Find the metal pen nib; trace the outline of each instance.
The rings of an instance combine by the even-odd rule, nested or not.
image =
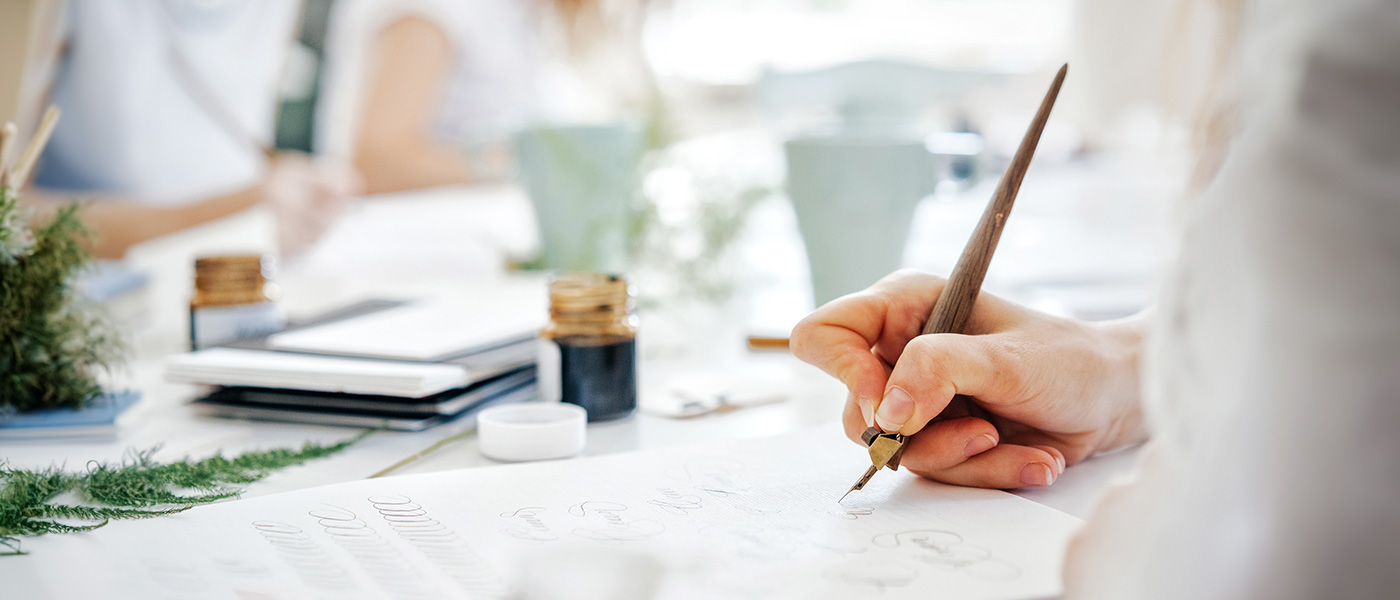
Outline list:
[[[853,492],[862,489],[878,471],[880,467],[874,466],[870,466],[863,476],[838,500],[838,504],[843,502],[846,497]]]
[[[869,452],[872,464],[865,473],[838,502],[839,503],[852,492],[862,489],[881,468],[897,469],[904,447],[905,436],[897,433],[885,433],[874,427],[870,427],[861,436],[862,440],[870,447]]]

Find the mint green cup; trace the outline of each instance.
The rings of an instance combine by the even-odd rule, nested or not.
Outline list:
[[[624,124],[598,125],[542,125],[524,129],[515,137],[515,151],[519,174],[534,207],[541,239],[541,264],[545,269],[562,272],[584,271],[605,272],[624,272],[626,268],[628,232],[638,180],[638,166],[643,150],[642,134],[636,127]]]
[[[913,216],[919,201],[933,192],[937,179],[938,156],[930,153],[922,137],[890,135],[832,134],[800,137],[786,141],[787,188],[807,252],[815,302],[818,306],[843,295],[862,290],[901,266]]]

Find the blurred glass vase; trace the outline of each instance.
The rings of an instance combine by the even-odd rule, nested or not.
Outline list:
[[[866,288],[883,276],[900,267],[917,203],[933,192],[938,179],[940,157],[930,152],[922,136],[839,133],[797,137],[786,141],[787,187],[806,249],[811,272],[814,301],[819,306],[838,297]]]
[[[541,266],[545,269],[559,271],[625,272],[629,232],[643,146],[641,131],[635,126],[620,123],[597,125],[542,125],[525,129],[516,136],[515,149],[521,179],[533,203],[541,239]]]

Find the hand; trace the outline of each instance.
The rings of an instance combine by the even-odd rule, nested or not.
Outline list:
[[[349,165],[325,160],[294,152],[280,152],[271,160],[262,186],[263,200],[273,211],[277,224],[278,246],[283,256],[293,256],[303,251],[320,238],[339,216],[350,198],[362,192],[363,185],[359,176]]]
[[[920,335],[922,326],[944,286],[944,278],[902,270],[884,278],[869,289],[829,302],[799,323],[790,337],[793,353],[840,379],[851,392],[843,417],[847,435],[854,440],[869,425],[910,436],[900,465],[921,476],[959,485],[999,488],[1050,485],[1070,465],[1097,452],[1144,440],[1138,389],[1137,359],[1141,325],[1136,321],[1092,324],[1050,316],[983,293],[974,306],[965,334]],[[972,407],[955,395],[975,397]]]

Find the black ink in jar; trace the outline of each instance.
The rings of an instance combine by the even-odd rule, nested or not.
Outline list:
[[[635,412],[637,401],[637,364],[636,343],[637,321],[633,311],[633,295],[623,276],[592,273],[574,273],[554,276],[549,285],[551,321],[540,334],[539,387],[544,400],[570,402],[587,410],[589,421],[603,421],[625,417]]]

